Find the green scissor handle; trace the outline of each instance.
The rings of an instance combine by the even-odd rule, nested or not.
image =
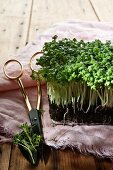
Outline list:
[[[29,111],[29,116],[33,131],[33,133],[35,133],[41,135],[42,135],[42,131],[41,120],[41,114],[40,110],[34,109],[34,108],[30,110],[32,111]]]

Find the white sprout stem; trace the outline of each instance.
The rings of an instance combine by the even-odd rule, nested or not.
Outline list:
[[[47,88],[50,101],[52,104],[52,102],[58,105],[60,105],[60,104],[64,107],[65,105],[68,106],[68,104],[72,102],[73,106],[74,106],[76,100],[77,104],[77,108],[83,110],[83,106],[88,100],[88,107],[86,111],[83,111],[87,113],[89,110],[91,106],[91,105],[95,105],[97,101],[98,97],[98,95],[101,101],[102,106],[106,105],[104,104],[109,104],[109,105],[113,104],[113,100],[109,100],[110,96],[112,96],[113,92],[113,91],[109,90],[109,94],[107,88],[103,90],[103,89],[96,90],[92,90],[91,88],[86,85],[86,83],[78,82],[71,82],[68,84],[64,85],[64,86],[54,82],[51,82],[47,83]],[[80,106],[78,105],[79,103],[80,105]],[[75,113],[75,110],[74,111]]]

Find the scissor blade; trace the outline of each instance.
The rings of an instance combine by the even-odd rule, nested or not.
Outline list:
[[[38,165],[40,160],[40,155],[39,157],[38,151],[33,151],[30,153],[20,144],[18,144],[20,150],[22,154],[26,159],[27,160],[33,165]]]
[[[42,151],[42,161],[43,159],[45,166],[47,164],[50,156],[51,150],[51,148],[47,145],[44,143],[43,142]]]
[[[33,109],[29,112],[29,116],[33,131],[33,133],[34,133],[38,134],[42,136],[43,140],[40,147],[41,148],[40,153],[39,155],[41,160],[44,161],[45,165],[47,164],[50,154],[51,149],[50,148],[50,147],[46,145],[44,138],[43,132],[42,128],[43,129],[41,118],[41,114],[39,110],[35,109]]]

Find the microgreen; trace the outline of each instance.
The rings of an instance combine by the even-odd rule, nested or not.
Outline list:
[[[31,126],[30,126],[26,123],[24,124],[22,124],[20,128],[21,128],[22,132],[18,134],[15,135],[13,139],[13,143],[20,146],[20,149],[21,147],[23,151],[24,149],[24,154],[27,153],[26,155],[28,155],[28,159],[29,157],[31,163],[34,165],[36,162],[36,156],[39,149],[40,151],[40,145],[42,141],[42,137],[40,135],[33,133],[33,130]],[[35,152],[35,156],[34,154]]]
[[[75,100],[73,101],[79,101],[81,109],[85,100],[89,100],[89,105],[93,105],[97,103],[99,97],[102,105],[113,105],[113,100],[109,100],[113,93],[113,46],[109,40],[104,43],[97,39],[91,42],[85,42],[82,40],[79,41],[75,39],[71,40],[72,39],[67,39],[57,40],[57,36],[50,42],[46,42],[43,47],[42,51],[43,53],[42,57],[37,59],[37,64],[43,67],[39,70],[38,75],[41,79],[43,78],[47,82],[48,88],[48,93],[51,101],[57,104],[61,104],[63,105],[67,104],[72,101],[73,97]]]

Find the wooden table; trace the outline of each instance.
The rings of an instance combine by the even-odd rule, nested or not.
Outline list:
[[[78,19],[90,21],[90,20],[95,21],[113,21],[113,0],[4,0],[0,0],[0,65],[3,65],[4,62],[13,55],[19,52],[20,49],[24,47],[27,43],[32,41],[36,37],[36,33],[40,33],[47,29],[48,27],[57,22],[64,21],[71,19]],[[106,170],[110,170],[113,165],[109,160],[98,159],[92,156],[86,156],[79,153],[77,151],[73,152],[69,150],[59,151],[52,151],[48,162],[46,166],[40,162],[38,167],[32,167],[23,157],[20,152],[18,148],[10,144],[4,144],[0,146],[0,170],[45,170],[43,169],[50,170]]]

